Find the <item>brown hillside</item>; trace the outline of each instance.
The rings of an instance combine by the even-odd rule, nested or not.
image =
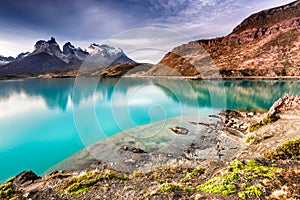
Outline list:
[[[229,77],[262,76],[272,77],[283,76],[300,76],[300,0],[284,6],[262,11],[252,15],[235,28],[232,33],[224,37],[217,38],[206,40],[200,40],[183,45],[175,48],[169,53],[156,65],[147,72],[151,75],[169,75],[167,70],[162,65],[175,69],[180,75],[189,76],[214,77],[218,76]],[[207,52],[203,53],[202,46]]]

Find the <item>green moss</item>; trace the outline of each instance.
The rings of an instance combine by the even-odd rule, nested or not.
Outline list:
[[[263,194],[261,190],[261,186],[257,185],[249,186],[246,184],[242,184],[242,188],[243,186],[244,191],[238,193],[238,196],[243,199],[246,199],[246,196],[254,196],[259,197],[263,195]]]
[[[252,124],[251,122],[247,130],[250,132],[253,132],[257,130],[262,127],[261,123],[257,122],[253,122]]]
[[[8,199],[14,196],[15,192],[15,190],[12,182],[14,181],[8,181],[10,182],[6,182],[5,184],[0,185],[0,199]]]
[[[238,160],[233,162],[230,164],[231,169],[236,173],[240,171],[244,166],[245,164],[242,162]]]
[[[159,191],[161,192],[165,192],[172,193],[176,191],[180,191],[183,190],[178,184],[170,183],[165,183],[161,185]]]
[[[237,188],[244,188],[244,193],[251,195],[259,196],[263,193],[259,190],[258,186],[249,186],[244,183],[239,184],[239,182],[244,181],[252,181],[256,176],[256,179],[270,178],[270,179],[275,177],[277,172],[281,172],[281,169],[264,166],[263,164],[255,160],[250,160],[247,164],[240,161],[236,161],[231,163],[229,168],[223,170],[225,175],[215,177],[209,180],[203,184],[196,187],[199,190],[209,193],[219,193],[225,195],[229,195],[233,194],[237,192]],[[240,193],[239,196],[243,196],[243,193]]]
[[[257,130],[263,126],[269,124],[276,122],[278,119],[279,118],[275,115],[267,115],[267,116],[263,118],[260,122],[256,122],[250,123],[250,124],[247,130],[250,132],[253,132]]]
[[[185,191],[189,192],[193,192],[197,189],[193,188],[184,188]]]
[[[186,177],[180,180],[182,182],[188,182],[193,179],[197,176],[199,176],[203,174],[205,170],[203,168],[199,167],[196,168],[192,170],[193,171],[186,174],[188,175],[184,176]]]
[[[123,174],[124,175],[120,175],[116,177],[117,179],[122,180],[128,180],[129,179],[127,175]]]
[[[277,121],[278,119],[279,118],[275,115],[267,115],[266,118],[265,116],[261,122],[262,125],[265,125],[273,123]]]
[[[86,192],[91,188],[89,187],[84,187],[86,188],[77,189],[79,190],[75,191],[75,193],[76,195]]]
[[[66,187],[66,191],[72,195],[75,194],[79,194],[87,191],[93,186],[97,184],[102,178],[103,177],[97,176],[90,177],[86,176],[84,177],[74,178],[71,180],[72,184],[71,183],[67,189]]]
[[[289,140],[284,143],[274,151],[271,151],[265,154],[265,157],[272,160],[282,160],[289,159],[300,160],[300,137],[293,140]]]
[[[272,134],[264,133],[259,133],[261,134],[252,135],[247,137],[245,141],[246,144],[255,145],[256,145],[267,139],[272,137],[273,136]]]
[[[165,164],[157,166],[157,169],[160,170],[166,170],[167,171],[171,169],[171,166],[168,164]]]
[[[133,175],[132,173],[131,178],[137,178],[143,176],[143,173],[135,171],[134,173],[133,171]]]
[[[238,192],[238,197],[243,200],[246,200],[246,194],[243,192]]]
[[[110,180],[114,178],[115,177],[115,173],[111,170],[105,170],[103,175],[106,179]]]
[[[245,142],[249,144],[254,145],[258,144],[262,141],[261,140],[259,137],[255,136],[251,136],[247,137]]]
[[[81,176],[70,179],[64,187],[65,191],[71,195],[78,194],[85,192],[87,192],[91,187],[99,185],[104,181],[117,180],[124,181],[129,179],[126,174],[116,175],[114,174],[116,173],[110,170],[102,170],[101,173],[97,174],[95,173],[89,172]]]
[[[263,193],[262,192],[260,189],[260,186],[257,186],[253,185],[255,186],[250,186],[246,188],[246,193],[249,193],[250,196],[262,196]]]
[[[270,178],[274,178],[276,174],[276,172],[280,172],[282,170],[278,168],[269,167],[265,166],[259,162],[255,160],[251,160],[247,163],[248,164],[244,166],[243,171],[245,174],[250,175],[248,174],[252,175],[254,174],[259,176],[260,177]]]
[[[226,175],[222,177],[222,176],[215,177],[209,180],[205,183],[196,187],[199,190],[209,193],[221,193],[225,195],[229,195],[235,193],[236,189],[236,187],[232,182],[237,179],[238,179],[238,176],[234,173],[230,173]]]

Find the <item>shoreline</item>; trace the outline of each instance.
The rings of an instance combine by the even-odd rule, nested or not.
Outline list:
[[[89,152],[100,154],[113,147],[116,151],[106,153],[110,157],[116,155],[122,164],[117,169],[114,167],[117,160],[110,162],[103,162],[99,159],[92,159],[90,163],[81,169],[54,171],[54,169],[42,178],[29,171],[25,171],[10,179],[2,186],[4,194],[21,199],[29,198],[34,199],[119,199],[126,197],[127,199],[146,198],[171,199],[177,197],[184,199],[237,199],[241,194],[249,195],[247,188],[251,187],[257,191],[256,196],[262,198],[288,199],[294,197],[299,197],[300,186],[298,178],[300,174],[300,159],[296,157],[287,159],[284,154],[283,158],[272,160],[267,156],[277,152],[281,155],[284,148],[280,149],[281,145],[297,145],[295,151],[297,155],[300,142],[299,132],[300,128],[300,97],[285,95],[273,104],[267,113],[262,114],[258,113],[225,110],[216,115],[209,116],[214,122],[197,118],[172,119],[161,128],[160,122],[155,122],[160,126],[147,125],[124,132],[122,136],[110,142],[104,142],[89,147]],[[160,129],[160,133],[153,135],[161,140],[169,139],[171,154],[174,150],[179,150],[178,157],[169,156],[168,148],[161,148],[163,153],[151,155],[150,150],[153,142],[150,135],[150,143],[139,143],[155,131]],[[131,166],[142,164],[147,166],[147,162],[153,167],[148,170],[139,169],[127,170]],[[82,157],[71,159],[67,165],[74,164],[88,158],[86,151]],[[229,138],[235,141],[237,146],[233,146],[225,140],[218,141],[212,136]],[[250,131],[250,127],[254,123],[261,123],[257,130]],[[270,115],[276,115],[276,121],[266,121]],[[152,165],[154,155],[158,155],[158,163]],[[213,144],[202,148],[205,140]],[[137,138],[137,133],[142,139],[132,142],[132,138]],[[181,146],[183,138],[189,145]],[[228,178],[232,175],[241,177],[237,179]],[[222,186],[218,191],[213,190],[218,185]],[[205,135],[201,135],[199,130],[204,131]],[[7,194],[9,189],[14,192]],[[229,156],[223,160],[222,156]]]
[[[72,78],[76,79],[77,77],[90,78],[108,79],[111,78],[125,78],[152,79],[162,79],[181,80],[185,80],[198,81],[205,80],[203,81],[209,80],[207,81],[213,80],[211,81],[232,80],[285,80],[298,81],[300,80],[300,76],[280,76],[276,77],[260,76],[255,76],[235,77],[205,77],[185,76],[131,76],[133,75],[126,76],[106,77],[86,76],[79,76],[61,75],[57,75],[54,74],[50,75],[29,76],[0,76],[0,81],[5,80],[10,80],[31,79],[63,79]]]
[[[241,149],[240,143],[226,134],[222,134],[220,124],[222,124],[222,119],[214,114],[206,117],[194,116],[181,116],[148,124],[123,131],[111,137],[99,141],[86,147],[82,150],[69,157],[47,170],[44,174],[48,174],[54,171],[69,170],[78,170],[91,167],[93,168],[108,164],[112,169],[125,172],[144,171],[148,171],[162,164],[166,164],[179,158],[183,155],[193,160],[198,159],[220,159],[216,147],[218,142],[224,146],[230,146],[234,148],[230,150],[229,149],[222,151],[222,160],[230,160],[237,151]],[[183,127],[189,132],[186,134],[176,134],[171,129],[175,127]],[[199,148],[197,156],[186,152],[191,147],[195,149]],[[139,153],[129,150],[131,149],[139,150]],[[197,140],[202,137],[206,142]],[[124,151],[125,146],[130,149]],[[101,163],[98,165],[99,160]]]

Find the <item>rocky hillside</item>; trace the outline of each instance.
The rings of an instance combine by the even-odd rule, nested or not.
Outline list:
[[[173,75],[175,74],[187,76],[214,77],[222,76],[227,77],[264,76],[270,77],[285,76],[300,76],[300,2],[299,0],[287,5],[262,11],[252,15],[246,19],[239,25],[228,36],[211,39],[194,41],[175,48],[170,52],[156,65],[148,71],[148,75]],[[174,69],[171,74],[168,72],[170,68]]]

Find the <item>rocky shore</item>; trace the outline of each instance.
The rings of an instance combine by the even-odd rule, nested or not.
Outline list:
[[[23,172],[0,186],[0,199],[300,199],[300,97],[286,95],[273,104],[268,113],[243,112],[226,110],[203,119],[192,117],[177,118],[133,129],[92,145],[51,169],[51,173],[43,177],[39,177],[30,171]]]

